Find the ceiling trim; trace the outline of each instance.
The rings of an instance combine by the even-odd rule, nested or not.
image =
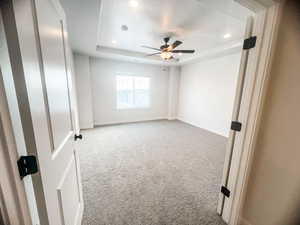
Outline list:
[[[178,64],[181,65],[190,64],[190,63],[202,61],[207,60],[218,57],[239,52],[242,48],[242,41],[238,42],[236,42],[229,45],[218,47],[201,53],[189,58],[180,60]]]
[[[136,63],[148,64],[166,66],[180,66],[184,65],[198,62],[208,60],[219,57],[240,52],[242,48],[242,41],[238,42],[236,42],[229,45],[223,46],[218,47],[207,51],[202,52],[201,54],[197,54],[194,56],[186,59],[182,59],[177,62],[175,61],[165,61],[148,58],[144,58],[136,56],[124,55],[117,53],[118,52],[112,53],[114,52],[101,51],[97,52],[97,55],[90,55],[90,57],[101,58],[123,61],[127,62]],[[81,54],[87,54],[81,52],[75,51]]]

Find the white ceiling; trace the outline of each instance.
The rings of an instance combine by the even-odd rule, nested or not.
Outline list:
[[[198,57],[202,57],[212,51],[222,50],[239,46],[243,37],[246,18],[250,15],[250,11],[242,7],[237,3],[232,0],[101,0],[61,0],[63,6],[66,12],[69,34],[71,45],[74,51],[94,56],[114,58],[125,60],[155,63],[165,63],[157,56],[147,58],[144,54],[156,52],[152,50],[143,48],[140,45],[152,46],[158,48],[162,44],[162,39],[167,36],[171,36],[171,41],[179,40],[185,42],[177,49],[195,49],[196,53],[192,55],[177,56],[181,62],[187,62]],[[122,31],[121,26],[124,25],[128,26],[128,31]],[[131,1],[136,1],[137,7],[132,7]],[[224,34],[230,34],[229,38],[224,38]]]

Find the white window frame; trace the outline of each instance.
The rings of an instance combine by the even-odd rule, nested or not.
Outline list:
[[[151,106],[151,99],[152,101],[151,94],[151,78],[150,76],[142,75],[138,75],[123,73],[119,72],[121,73],[117,73],[116,77],[115,75],[116,91],[116,96],[115,100],[116,104],[116,109],[119,110],[124,110],[141,109],[149,109]],[[133,93],[134,91],[133,97],[133,101],[135,104],[135,85],[134,78],[137,77],[144,78],[148,78],[149,80],[149,102],[148,106],[137,106],[134,104],[133,106],[129,107],[118,107],[118,91],[117,87],[118,83],[118,77],[121,77],[119,76],[123,76],[132,77],[133,79]]]

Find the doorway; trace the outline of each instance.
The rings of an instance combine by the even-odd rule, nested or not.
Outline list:
[[[40,195],[39,197],[41,197]]]

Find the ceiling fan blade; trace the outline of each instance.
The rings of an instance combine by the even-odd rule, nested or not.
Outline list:
[[[150,49],[160,51],[162,50],[160,49],[147,46],[143,46],[145,45],[141,46],[141,47]]]
[[[157,52],[159,53],[155,53],[146,55],[146,57],[157,55],[161,54],[161,52]]]
[[[183,43],[183,42],[176,40],[171,46],[170,45],[171,49],[174,49]]]
[[[175,53],[193,53],[196,51],[194,50],[173,50],[170,52]]]

